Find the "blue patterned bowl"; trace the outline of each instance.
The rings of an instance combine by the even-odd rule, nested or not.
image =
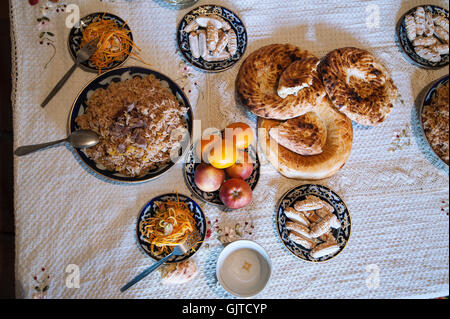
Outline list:
[[[426,140],[428,146],[435,155],[444,165],[448,166],[448,164],[443,161],[437,154],[431,146],[425,133],[423,125],[423,120],[422,115],[424,110],[426,106],[430,105],[435,94],[437,88],[441,86],[446,84],[449,80],[449,75],[445,75],[430,85],[430,87],[425,95],[423,100],[421,104],[419,117],[420,119],[420,123],[421,131],[425,140]]]
[[[137,77],[144,77],[152,74],[158,79],[168,86],[179,102],[181,106],[189,108],[185,116],[187,127],[189,134],[189,139],[192,139],[193,117],[191,106],[187,98],[177,84],[166,76],[158,72],[149,69],[138,67],[125,67],[112,70],[102,74],[90,82],[85,87],[77,97],[69,114],[68,123],[68,134],[80,129],[75,120],[77,116],[84,114],[86,107],[86,103],[91,94],[96,90],[100,88],[106,88],[112,82],[118,82]],[[97,177],[110,181],[126,183],[136,183],[148,181],[158,177],[174,166],[176,161],[171,161],[167,164],[151,170],[144,175],[136,177],[129,177],[114,171],[109,171],[89,158],[82,149],[75,149],[75,154],[88,169],[88,171],[92,173]],[[187,150],[190,140],[184,140],[177,161],[183,156],[182,150]]]
[[[128,25],[124,20],[117,16],[113,14],[101,12],[97,12],[88,15],[80,19],[79,24],[73,27],[69,34],[68,41],[68,45],[69,53],[75,62],[77,53],[81,48],[81,44],[83,36],[82,32],[85,28],[97,18],[102,18],[106,20],[111,20],[115,21],[118,26],[130,30],[130,33],[128,35],[131,41],[133,41],[133,37],[131,31]],[[121,61],[116,61],[112,62],[106,67],[101,70],[102,72],[110,70],[119,66],[123,64],[127,59],[131,53],[132,47],[130,46],[127,56]],[[98,68],[89,60],[81,63],[80,66],[85,71],[98,73]]]
[[[306,184],[295,187],[284,194],[277,205],[275,222],[278,234],[284,246],[295,256],[303,260],[313,262],[323,262],[331,259],[337,256],[345,247],[349,240],[351,232],[351,218],[347,207],[343,200],[334,192],[328,188],[324,186],[316,184]],[[296,243],[289,238],[289,231],[286,226],[287,218],[284,211],[289,207],[293,207],[294,203],[299,200],[303,200],[308,195],[313,195],[318,197],[327,202],[334,207],[334,212],[341,224],[341,229],[332,229],[332,234],[340,247],[339,251],[331,255],[324,256],[316,259],[310,256],[310,250]]]
[[[219,196],[219,191],[211,192],[205,192],[199,189],[196,185],[194,181],[194,176],[196,167],[201,163],[197,158],[194,145],[192,145],[190,149],[189,153],[187,153],[183,169],[184,176],[186,184],[191,191],[193,195],[210,204],[218,206],[224,206],[224,205]],[[258,155],[254,147],[250,145],[246,150],[252,160],[254,168],[252,174],[246,181],[249,185],[252,190],[254,190],[258,182],[260,175],[260,166],[261,166]]]
[[[208,72],[222,72],[232,67],[244,55],[247,45],[247,34],[244,24],[238,16],[230,10],[218,5],[202,5],[202,6],[195,8],[184,16],[179,23],[177,31],[177,44],[181,54],[190,64],[199,69]],[[213,15],[213,14],[221,17],[230,24],[232,28],[235,32],[237,37],[237,52],[227,60],[211,62],[205,61],[202,57],[194,58],[191,53],[189,43],[189,34],[183,30],[185,27],[198,16],[203,15]]]
[[[438,69],[443,67],[449,64],[449,56],[448,54],[441,56],[441,60],[438,62],[431,62],[424,59],[415,53],[414,47],[410,40],[408,39],[406,30],[405,19],[406,15],[414,13],[417,7],[414,7],[405,13],[398,21],[396,28],[396,42],[400,49],[405,59],[414,65],[422,68],[431,69]],[[426,10],[424,11],[429,11],[435,14],[439,14],[445,16],[448,20],[449,16],[449,12],[445,9],[437,6],[431,5],[420,5]]]
[[[149,217],[153,216],[155,207],[155,202],[163,202],[174,201],[176,202],[179,197],[179,201],[187,204],[189,208],[193,213],[193,216],[196,223],[196,226],[200,234],[201,239],[192,249],[182,256],[176,256],[168,260],[168,263],[180,262],[189,258],[199,250],[204,240],[206,233],[206,218],[200,206],[192,199],[184,195],[179,194],[171,193],[158,196],[148,202],[141,211],[137,220],[136,229],[136,234],[138,246],[143,253],[156,260],[162,259],[165,255],[156,256],[151,251],[150,244],[144,241],[139,226],[142,221]]]

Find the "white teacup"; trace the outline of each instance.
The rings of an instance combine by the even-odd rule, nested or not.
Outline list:
[[[216,266],[216,275],[220,283],[225,290],[237,297],[246,298],[254,296],[263,290],[269,280],[271,273],[271,263],[268,255],[264,248],[255,242],[248,240],[238,240],[229,244],[223,249],[218,258]]]

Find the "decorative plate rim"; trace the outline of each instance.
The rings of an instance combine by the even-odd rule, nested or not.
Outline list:
[[[145,212],[147,207],[153,202],[158,199],[162,197],[169,196],[174,196],[184,197],[184,200],[192,202],[194,206],[198,209],[203,220],[204,229],[199,229],[201,239],[196,250],[187,255],[186,254],[179,260],[173,260],[171,259],[165,262],[168,263],[177,263],[186,260],[190,258],[198,252],[202,246],[206,236],[207,228],[206,224],[207,222],[206,216],[203,211],[200,205],[196,202],[190,197],[186,195],[179,193],[166,193],[155,196],[151,199],[145,203],[143,207],[139,211],[139,213],[135,221],[135,233],[134,231],[137,246],[141,253],[155,261],[159,261],[160,260],[149,254],[142,246],[139,239],[140,229],[139,231],[139,226],[142,214]]]
[[[430,94],[440,85],[444,83],[449,81],[449,74],[447,74],[430,83],[429,83],[427,87],[429,87],[427,91],[424,95],[421,101],[419,113],[419,118],[421,131],[426,142],[429,148],[438,159],[444,164],[448,167],[449,165],[442,160],[431,146],[431,145],[425,133],[423,125],[423,112],[425,107],[429,105],[429,104],[425,105],[426,101],[430,98],[431,98]]]
[[[75,98],[68,115],[67,126],[67,135],[72,134],[71,119],[75,109],[75,105],[84,91],[92,84],[97,81],[102,77],[107,77],[111,73],[123,70],[123,71],[135,69],[136,70],[142,70],[154,75],[156,74],[169,79],[178,90],[178,92],[183,99],[185,105],[188,109],[188,115],[191,120],[187,121],[189,134],[189,143],[174,163],[165,169],[161,171],[158,175],[136,180],[132,177],[128,177],[125,179],[116,178],[106,175],[94,168],[80,155],[81,149],[75,148],[73,153],[76,155],[76,159],[81,161],[88,169],[90,173],[94,173],[98,177],[105,178],[110,181],[126,184],[138,184],[151,181],[161,177],[163,175],[172,169],[180,160],[184,158],[188,150],[192,145],[194,116],[190,102],[188,98],[177,84],[169,77],[155,70],[139,66],[128,66],[124,67],[118,67],[107,71],[97,76],[86,84],[79,92]],[[189,121],[190,123],[190,130],[189,127]]]
[[[183,58],[187,62],[193,67],[197,70],[208,73],[218,73],[223,72],[233,67],[239,61],[240,61],[245,54],[248,44],[248,38],[247,29],[245,25],[243,20],[233,11],[221,5],[213,4],[205,4],[197,7],[184,14],[180,20],[177,26],[176,37],[176,42],[178,50]],[[246,39],[244,49],[240,57],[232,63],[225,67],[218,70],[210,69],[206,69],[193,64],[191,60],[185,55],[183,51],[180,47],[180,43],[181,25],[187,15],[196,10],[202,7],[211,7],[211,6],[215,7],[219,7],[227,10],[231,12],[238,18],[242,25],[244,30],[245,38]],[[234,30],[234,26],[230,24]]]
[[[285,248],[288,251],[294,256],[299,259],[306,262],[315,263],[322,263],[327,262],[331,260],[340,255],[342,251],[346,248],[350,240],[352,231],[352,221],[350,213],[347,205],[345,201],[338,194],[328,187],[324,185],[320,184],[313,184],[307,183],[309,184],[302,184],[294,187],[285,192],[280,198],[277,202],[276,206],[275,215],[275,226],[277,230],[278,237]],[[319,186],[324,188],[331,192],[339,198],[342,202],[348,215],[349,223],[349,227],[350,225],[349,231],[348,238],[344,245],[340,249],[340,250],[332,256],[324,260],[308,260],[298,256],[288,248],[283,240],[280,232],[280,228],[278,227],[279,213],[281,203],[286,196],[293,191],[299,188],[304,187],[309,187],[312,186]],[[322,198],[322,197],[316,194],[312,194],[315,196]]]
[[[395,41],[397,45],[401,50],[402,55],[406,58],[409,63],[421,68],[426,69],[437,70],[449,65],[450,59],[444,64],[434,65],[425,64],[420,62],[416,60],[406,52],[403,41],[401,40],[400,33],[400,29],[404,21],[405,16],[413,12],[419,7],[431,7],[440,9],[448,13],[448,10],[439,6],[431,4],[422,4],[424,5],[419,5],[412,8],[407,11],[403,14],[401,16],[397,22],[395,30]]]
[[[132,31],[130,27],[127,22],[120,17],[116,15],[109,12],[94,12],[84,16],[84,17],[80,18],[80,21],[92,15],[101,15],[106,14],[124,23],[129,30],[130,31],[129,36],[131,41],[133,41]],[[133,47],[131,46],[125,59],[116,65],[102,69],[102,73],[121,67],[129,58],[132,52]],[[73,30],[75,29],[75,25],[69,32],[67,41],[67,45],[69,53],[73,61],[76,62],[76,57],[72,51],[70,46],[72,37]],[[98,73],[100,69],[90,67],[80,63],[78,67],[87,72]]]
[[[189,190],[192,194],[194,196],[206,203],[220,208],[227,207],[223,203],[221,204],[212,202],[205,199],[198,194],[197,193],[189,182],[188,180],[186,167],[188,163],[187,159],[190,155],[190,154],[194,152],[194,145],[196,144],[191,144],[190,148],[188,153],[187,151],[184,157],[184,163],[182,168],[183,170],[183,176],[186,184]],[[251,145],[250,144],[249,148],[252,147],[256,156],[256,161],[259,163],[256,181],[253,186],[251,188],[253,192],[255,188],[256,188],[259,182],[260,176],[261,174],[260,169],[261,165],[258,154],[257,150]],[[213,192],[207,192],[210,193],[215,193]]]

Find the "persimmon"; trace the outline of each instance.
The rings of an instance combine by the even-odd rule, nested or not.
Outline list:
[[[196,154],[199,159],[206,162],[208,157],[208,152],[214,143],[222,140],[221,136],[217,134],[211,134],[205,136],[200,140],[198,142],[196,146]]]
[[[253,141],[254,135],[252,130],[250,126],[243,122],[237,122],[229,125],[225,128],[225,139],[232,138],[234,145],[239,149],[244,149],[248,148]]]
[[[208,162],[216,168],[223,169],[232,166],[236,162],[237,158],[237,150],[233,144],[230,140],[222,140],[220,141],[216,141],[208,151]]]

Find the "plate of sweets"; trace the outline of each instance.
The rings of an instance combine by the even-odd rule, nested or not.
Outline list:
[[[322,262],[330,260],[340,254],[346,246],[349,240],[351,232],[351,219],[347,206],[340,196],[326,186],[315,184],[306,184],[295,187],[284,194],[277,205],[276,216],[276,227],[280,238],[283,244],[290,253],[303,260],[311,262]]]
[[[243,56],[247,46],[247,36],[246,29],[242,21],[235,13],[228,9],[217,5],[203,5],[190,11],[183,17],[179,23],[177,31],[177,42],[181,55],[191,64],[195,67],[203,71],[210,72],[219,72],[224,71],[232,67]]]

